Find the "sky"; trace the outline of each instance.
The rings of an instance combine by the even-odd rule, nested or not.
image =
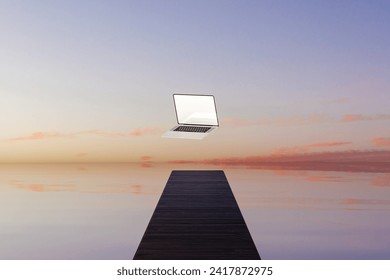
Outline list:
[[[277,158],[282,160],[303,155],[318,158],[340,157],[365,158],[378,154],[381,160],[390,161],[390,32],[390,2],[384,1],[167,1],[0,1],[0,162],[140,162],[146,166],[152,162],[203,162],[209,160],[267,160]],[[202,141],[161,138],[161,134],[176,123],[172,93],[214,94],[221,127]]]

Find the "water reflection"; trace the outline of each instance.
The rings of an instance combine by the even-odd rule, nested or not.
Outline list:
[[[143,164],[114,164],[0,165],[0,259],[131,259],[133,256],[171,171],[175,169],[217,169],[211,165],[187,165],[151,164],[146,157]],[[225,172],[259,251],[264,259],[390,259],[390,223],[388,219],[390,208],[390,172],[360,172],[311,170],[277,169],[271,170],[225,167]]]
[[[117,193],[148,194],[150,195],[155,193],[156,180],[158,175],[163,175],[159,172],[154,172],[150,174],[149,170],[144,170],[139,167],[145,167],[131,164],[100,164],[78,165],[63,164],[49,165],[44,164],[34,165],[17,165],[0,165],[1,174],[0,177],[0,182],[3,186],[2,191],[6,191],[7,187],[22,190],[36,192],[69,192],[92,193]]]
[[[382,187],[390,187],[390,174],[379,175],[375,176],[371,182],[372,187],[373,186]]]
[[[227,170],[230,181],[254,239],[263,257],[270,259],[390,259],[390,243],[387,237],[390,233],[390,223],[388,217],[390,209],[390,189],[373,187],[371,183],[379,178],[388,178],[388,174],[373,173],[308,171],[301,170],[297,171],[279,171]]]

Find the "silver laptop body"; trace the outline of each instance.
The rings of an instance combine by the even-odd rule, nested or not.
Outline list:
[[[214,95],[186,94],[173,94],[173,97],[176,115],[178,125],[175,126],[171,129],[163,134],[162,137],[172,138],[195,139],[203,139],[219,126]]]

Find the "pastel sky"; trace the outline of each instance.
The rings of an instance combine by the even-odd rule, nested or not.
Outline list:
[[[0,162],[142,162],[146,165],[154,161],[199,161],[211,159],[267,157],[296,154],[360,154],[383,151],[389,162],[390,133],[390,1],[171,1],[0,1]],[[222,127],[202,141],[163,139],[160,135],[176,123],[172,98],[172,93],[195,93],[214,94]]]

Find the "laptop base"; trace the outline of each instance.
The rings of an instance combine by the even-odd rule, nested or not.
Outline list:
[[[176,126],[170,130],[164,133],[163,133],[161,137],[166,138],[188,139],[198,140],[201,140],[211,133],[215,128],[216,127],[211,127],[208,131],[204,133],[202,132],[189,132],[173,131],[178,127]]]

